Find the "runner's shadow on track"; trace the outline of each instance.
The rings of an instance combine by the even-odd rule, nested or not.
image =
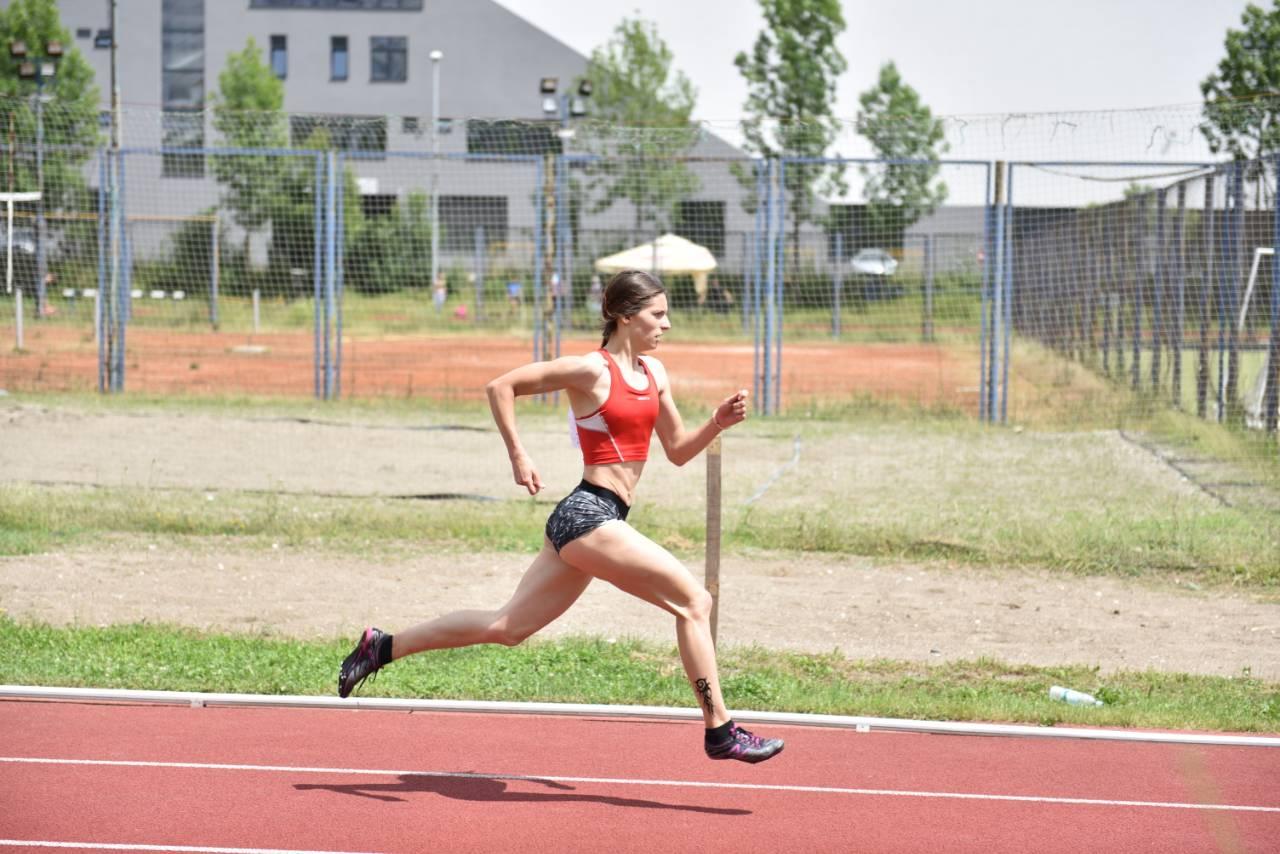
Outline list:
[[[536,783],[558,791],[554,793],[510,791],[506,780],[481,776],[406,774],[399,776],[397,783],[313,784],[295,784],[294,789],[301,791],[321,790],[391,802],[404,802],[407,796],[425,793],[437,794],[447,798],[466,801],[509,803],[554,803],[587,802],[623,807],[685,811],[709,814],[735,816],[752,814],[751,810],[666,803],[642,799],[575,793],[574,787],[555,781],[531,778],[520,778],[520,782]]]

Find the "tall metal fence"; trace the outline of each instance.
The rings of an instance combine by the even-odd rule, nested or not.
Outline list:
[[[139,143],[129,147],[36,145],[19,135],[3,146],[8,179],[0,386],[7,388],[360,397],[427,396],[445,400],[479,399],[485,380],[516,363],[597,347],[603,282],[622,265],[657,270],[668,285],[675,326],[663,353],[682,364],[680,393],[705,400],[749,383],[762,414],[887,397],[1004,422],[1016,393],[1018,346],[1033,344],[1135,390],[1211,419],[1238,421],[1275,431],[1280,289],[1275,286],[1276,163],[1114,162],[984,158],[753,158],[704,130],[661,131],[585,125],[573,129],[495,121],[465,123],[440,153],[396,142],[386,123],[372,130],[337,117],[290,117],[285,147],[173,149]],[[52,104],[41,120],[59,121]]]

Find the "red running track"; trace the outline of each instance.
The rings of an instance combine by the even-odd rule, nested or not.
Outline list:
[[[549,851],[898,852],[1280,852],[1280,749],[906,734],[772,726],[767,732],[787,738],[786,751],[761,766],[712,762],[703,758],[697,723],[539,716],[271,708],[213,708],[0,700],[0,851],[119,847],[110,850],[285,850],[383,852]]]

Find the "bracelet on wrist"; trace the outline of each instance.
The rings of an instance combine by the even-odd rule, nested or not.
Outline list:
[[[722,432],[725,428],[721,426],[717,419],[718,411],[714,410],[711,419],[713,424],[718,430]]]

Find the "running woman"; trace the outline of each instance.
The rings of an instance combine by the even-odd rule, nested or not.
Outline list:
[[[663,284],[647,272],[630,270],[613,275],[605,289],[601,312],[604,320],[602,348],[589,354],[527,364],[492,380],[486,388],[491,410],[507,448],[515,483],[536,496],[544,486],[516,431],[515,397],[567,391],[585,464],[582,482],[555,507],[546,524],[544,545],[507,603],[495,611],[467,610],[453,612],[395,634],[369,627],[339,668],[338,696],[345,697],[384,665],[422,651],[487,643],[517,645],[561,615],[579,598],[593,578],[599,578],[674,615],[681,660],[705,722],[704,750],[711,759],[732,759],[754,763],[768,759],[783,749],[783,740],[762,738],[734,724],[722,698],[710,625],[712,597],[674,556],[625,522],[647,459],[651,435],[655,430],[669,460],[680,466],[695,458],[720,432],[746,419],[746,391],[741,391],[720,403],[706,422],[687,431],[676,407],[666,369],[651,353],[671,326]]]

